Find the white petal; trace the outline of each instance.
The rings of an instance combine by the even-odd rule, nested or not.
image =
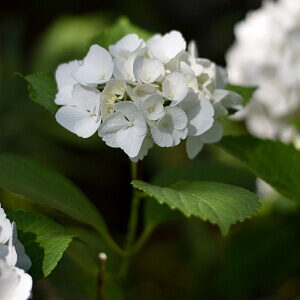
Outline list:
[[[238,94],[234,92],[226,90],[221,89],[217,89],[213,92],[212,96],[214,105],[216,112],[215,118],[216,117],[217,118],[222,117],[228,114],[227,108],[229,108],[233,107],[242,103],[242,97]]]
[[[72,104],[73,105],[83,110],[91,112],[92,114],[99,115],[99,108],[100,104],[101,92],[95,88],[84,86],[80,84],[76,84],[74,87],[72,94],[73,97]]]
[[[100,124],[100,120],[97,116],[92,116],[87,112],[75,107],[64,106],[58,110],[55,117],[58,123],[68,130],[76,134],[80,137],[86,138],[91,136],[96,132]]]
[[[164,109],[163,105],[164,101],[160,96],[155,94],[149,97],[144,101],[142,105],[145,116],[150,120],[157,120],[162,117],[164,113]]]
[[[19,278],[19,281],[17,286],[14,291],[11,299],[14,300],[26,300],[30,298],[32,293],[31,291],[32,289],[33,282],[31,276],[23,271],[24,270],[15,267],[14,269],[17,274]]]
[[[20,241],[18,240],[16,226],[15,222],[13,222],[13,244],[16,250],[17,258],[16,268],[17,267],[22,269],[26,272],[31,268],[32,264],[30,258],[26,255],[24,247]]]
[[[155,58],[159,59],[162,63],[167,63],[173,58],[186,48],[186,43],[180,32],[176,31],[170,31],[172,32],[166,34],[163,36],[154,36],[153,38],[149,39],[147,43],[149,56]]]
[[[138,161],[143,159],[148,153],[149,149],[153,146],[153,139],[149,136],[148,135],[144,138],[140,151],[137,156],[133,157],[130,157],[130,159],[134,162],[138,162]]]
[[[133,66],[133,70],[136,80],[140,82],[147,83],[151,83],[162,80],[165,74],[165,70],[163,64],[157,59],[152,58],[148,58],[141,56],[139,56],[135,58]]]
[[[188,136],[186,140],[186,149],[188,157],[191,159],[195,158],[197,155],[202,149],[204,144],[202,139],[201,136]]]
[[[16,265],[17,259],[17,255],[15,247],[11,245],[5,245],[1,244],[0,247],[0,260],[2,260],[6,262],[10,267],[14,267]]]
[[[141,148],[145,136],[137,135],[134,126],[119,130],[116,135],[116,139],[117,143],[120,147],[129,157],[133,157],[137,156]]]
[[[72,76],[72,73],[77,70],[77,69],[80,65],[80,62],[76,60],[61,64],[57,67],[55,74],[55,77],[59,91],[62,88],[69,86],[73,86],[76,82]]]
[[[73,77],[80,83],[84,85],[95,86],[99,84],[107,82],[111,78],[113,71],[114,67],[111,56],[107,50],[97,45],[92,45],[90,48],[88,53],[84,59],[82,65],[73,73]]]
[[[173,144],[173,140],[172,136],[169,131],[170,130],[164,130],[164,128],[160,126],[156,125],[152,127],[150,127],[150,128],[153,139],[156,144],[161,147],[171,147]]]
[[[2,207],[1,209],[1,202],[0,205],[0,244],[4,244],[8,241],[12,234],[12,226],[10,221],[6,217],[6,215],[3,209]]]
[[[194,93],[189,93],[185,99],[180,103],[181,108],[185,111],[188,118],[188,135],[199,135],[210,129],[214,122],[214,109],[212,105],[208,99],[201,93],[198,95]]]
[[[165,114],[169,114],[171,116],[172,120],[172,125],[173,125],[175,129],[180,130],[184,130],[182,129],[186,128],[188,120],[186,115],[184,111],[178,107],[172,107],[170,106],[165,108]]]
[[[188,130],[189,129],[185,128],[182,130],[174,130],[172,135],[173,139],[173,145],[171,146],[175,146],[179,144],[181,140],[184,140],[187,136]]]
[[[100,126],[98,131],[99,135],[107,145],[111,147],[118,148],[119,146],[116,140],[116,136],[117,132],[123,128],[126,128],[128,123],[124,116],[121,112],[117,112],[109,115],[105,118]]]
[[[198,51],[196,43],[193,39],[188,45],[188,50],[189,54],[190,54],[195,58],[199,57],[198,56]]]
[[[109,51],[111,55],[117,58],[126,58],[144,44],[144,41],[141,39],[135,34],[129,34],[125,36],[115,44],[109,46]]]
[[[134,82],[136,80],[133,71],[133,65],[135,57],[134,55],[131,55],[127,58],[122,58],[114,59],[113,61],[114,65],[113,76],[117,79],[123,80],[130,81]]]
[[[5,261],[1,260],[0,261],[0,299],[6,300],[15,299],[13,298],[14,292],[17,288],[18,285],[20,281],[20,279],[16,271],[8,265]],[[28,298],[23,297],[19,299],[23,300]]]
[[[162,91],[165,97],[172,101],[172,105],[176,105],[184,99],[188,92],[188,86],[185,78],[184,75],[178,72],[174,72],[169,75],[165,77],[165,79],[162,84]]]
[[[125,115],[128,120],[129,121],[133,121],[137,112],[137,106],[132,102],[128,101],[124,101],[116,104],[115,109],[117,111],[121,112]]]
[[[66,105],[70,103],[72,99],[72,95],[71,95],[73,87],[76,82],[72,76],[72,73],[76,70],[77,70],[80,65],[80,61],[75,60],[68,63],[60,64],[56,70],[55,76],[58,88],[58,93],[56,94],[55,103],[59,105]]]
[[[201,135],[202,139],[204,143],[215,143],[221,140],[223,134],[223,130],[221,124],[217,121],[215,121],[212,127],[207,131]]]
[[[226,88],[225,87],[228,82],[228,74],[225,68],[219,67],[221,66],[216,66],[215,81],[215,88],[220,89]]]

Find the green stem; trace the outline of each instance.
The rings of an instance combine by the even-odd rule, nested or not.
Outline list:
[[[99,257],[98,255],[99,261],[98,280],[98,300],[104,300],[106,299],[105,294],[105,285],[106,277],[105,279],[106,271],[106,265],[107,255],[104,253],[99,253]]]
[[[110,235],[110,234],[102,230],[98,229],[98,231],[103,238],[107,243],[113,251],[122,256],[125,256],[126,254],[126,253],[114,240]]]
[[[131,252],[130,254],[133,255],[137,253],[143,246],[148,239],[149,237],[152,233],[154,228],[153,227],[149,227],[145,229],[144,230],[137,241],[136,242],[134,246],[132,247]]]
[[[125,255],[121,264],[119,275],[121,278],[125,277],[129,266],[130,261],[131,251],[136,234],[137,225],[138,223],[139,211],[139,207],[141,195],[140,194],[137,190],[133,189],[133,194],[131,204],[130,214],[127,232],[125,242],[125,251],[126,255]],[[131,165],[131,174],[132,180],[134,180],[138,178],[137,169],[137,164],[132,162]]]

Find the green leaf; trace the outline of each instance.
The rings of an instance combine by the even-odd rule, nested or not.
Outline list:
[[[151,180],[150,183],[162,186],[168,186],[181,180],[196,181],[194,180],[216,181],[240,186],[250,190],[255,190],[256,177],[245,169],[232,166],[219,162],[201,161],[191,161],[186,163],[159,170]],[[154,228],[158,225],[162,223],[178,219],[180,216],[179,212],[171,210],[166,206],[159,205],[159,204],[150,198],[145,200],[145,204],[144,215],[145,225],[149,230]]]
[[[199,217],[205,221],[207,220],[214,224],[216,224],[220,227],[222,234],[226,235],[231,225],[238,221],[242,221],[250,217],[257,212],[260,206],[258,199],[254,194],[242,188],[231,185],[221,183],[200,181],[186,182],[188,181],[181,181],[169,187],[162,187],[153,185],[139,180],[135,180],[131,183],[134,187],[145,192],[156,199],[161,203],[165,203],[172,209],[178,208],[186,217],[193,216]]]
[[[292,145],[287,145],[277,141],[263,140],[249,136],[225,136],[218,145],[234,157],[239,160],[253,173],[268,183],[281,194],[286,197],[299,202],[300,200],[300,187],[299,183],[300,173],[300,152],[295,149]]]
[[[250,87],[240,86],[229,84],[227,84],[226,89],[237,93],[241,95],[243,98],[242,106],[246,106],[251,99],[254,92],[256,91],[257,87]]]
[[[29,75],[25,76],[20,76],[28,82],[28,90],[30,99],[35,102],[41,105],[53,114],[55,114],[59,107],[54,102],[57,91],[57,87],[55,79],[53,72],[40,72]]]
[[[92,40],[92,44],[98,44],[102,47],[106,48],[107,50],[109,45],[114,44],[119,40],[126,35],[130,33],[135,33],[141,38],[145,40],[149,39],[152,35],[153,34],[149,32],[138,27],[134,25],[125,17],[120,17],[115,23],[114,25],[110,27],[105,30],[99,35]]]
[[[255,190],[255,185],[256,177],[248,171],[243,168],[241,168],[220,162],[212,161],[191,161],[167,168],[163,168],[157,172],[153,178],[151,178],[150,183],[160,185],[167,186],[181,180],[196,181],[196,180],[213,181],[236,185],[243,187],[250,190]]]
[[[29,256],[32,262],[32,266],[29,272],[35,281],[37,281],[49,275],[53,269],[54,269],[61,258],[64,252],[68,247],[72,240],[73,236],[66,233],[63,227],[47,217],[32,212],[20,210],[8,212],[9,219],[16,222],[19,239],[24,246],[26,254]]]
[[[59,211],[78,221],[89,225],[103,232],[107,231],[106,225],[102,217],[97,210],[83,193],[73,184],[69,180],[53,170],[33,160],[10,154],[0,154],[0,188],[9,192],[22,196],[39,204],[45,205],[51,208]]]
[[[296,128],[298,132],[299,131],[300,133],[300,118],[299,116],[297,117],[292,118],[292,120],[290,120],[290,124]]]

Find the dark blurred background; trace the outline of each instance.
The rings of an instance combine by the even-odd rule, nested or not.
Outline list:
[[[224,54],[234,40],[233,31],[234,24],[244,18],[247,12],[261,6],[261,0],[175,0],[73,1],[41,0],[37,1],[1,1],[0,22],[0,151],[17,153],[31,157],[49,165],[66,175],[84,191],[103,214],[115,238],[122,243],[126,228],[130,198],[129,173],[129,162],[125,154],[119,150],[106,147],[96,136],[87,140],[78,138],[58,125],[52,115],[28,99],[26,83],[13,72],[28,74],[32,72],[54,70],[59,63],[84,56],[87,44],[102,30],[111,24],[120,16],[127,16],[133,24],[153,32],[166,32],[172,29],[180,30],[188,41],[194,39],[197,43],[200,54],[224,66]],[[122,292],[116,286],[114,299],[293,299],[300,293],[300,271],[299,212],[293,204],[278,195],[264,201],[262,212],[250,221],[234,226],[229,236],[223,238],[215,227],[197,220],[179,220],[159,227],[133,262],[127,285]],[[73,265],[67,254],[52,276],[37,285],[33,299],[93,299],[93,287],[89,288],[90,280],[86,285],[80,284],[80,268]],[[197,162],[204,165],[203,174],[191,174],[195,179],[204,178],[207,170],[218,170],[218,181],[230,182],[255,191],[255,178],[226,155],[213,147],[206,147],[199,157]],[[183,145],[162,151],[154,147],[143,163],[143,179],[149,179],[158,171],[187,161]],[[24,207],[22,200],[0,191],[0,200],[7,208]],[[243,124],[225,123],[225,133],[239,133],[244,131]],[[102,250],[102,244],[95,241],[91,235],[90,240],[97,252]],[[69,225],[69,221],[56,216],[58,220]],[[235,167],[228,171],[227,165]],[[214,175],[208,175],[211,180]]]

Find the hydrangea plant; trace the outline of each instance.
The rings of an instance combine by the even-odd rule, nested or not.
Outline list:
[[[284,196],[299,202],[300,154],[291,146],[277,142],[262,140],[248,136],[223,137],[222,119],[246,105],[255,89],[227,84],[227,71],[208,59],[198,57],[195,41],[188,44],[179,31],[153,35],[132,25],[126,19],[122,19],[95,38],[87,50],[85,57],[59,65],[55,72],[44,72],[23,76],[28,83],[29,96],[35,102],[40,104],[53,114],[58,123],[81,138],[87,138],[97,133],[109,147],[119,148],[127,154],[131,163],[132,187],[132,197],[128,227],[122,246],[112,237],[104,219],[99,211],[77,186],[54,170],[33,160],[16,155],[0,154],[0,188],[10,192],[76,221],[79,226],[71,232],[48,217],[34,212],[20,210],[9,212],[9,221],[1,209],[0,214],[0,287],[5,286],[4,300],[25,300],[30,296],[32,284],[49,275],[55,267],[74,237],[82,239],[87,226],[94,230],[93,238],[103,240],[103,253],[99,253],[98,284],[98,298],[103,299],[105,292],[104,285],[110,281],[120,283],[126,276],[132,258],[143,246],[155,228],[160,224],[178,216],[195,217],[218,226],[222,234],[226,235],[233,224],[251,217],[259,211],[260,203],[255,194],[239,186],[213,180],[199,169],[197,179],[190,177],[188,166],[184,165],[175,171],[164,170],[149,182],[141,181],[138,170],[138,161],[144,159],[152,146],[173,147],[185,141],[188,158],[195,158],[206,143],[214,143],[242,162],[249,170],[267,182]],[[116,259],[118,271],[106,278],[105,259]],[[138,221],[144,217],[144,224],[141,233],[137,234]],[[80,261],[84,259],[83,254],[79,251],[72,254]],[[16,239],[16,222],[20,242]],[[18,295],[21,282],[22,286],[20,297],[10,295]],[[142,201],[144,213],[140,215]]]

